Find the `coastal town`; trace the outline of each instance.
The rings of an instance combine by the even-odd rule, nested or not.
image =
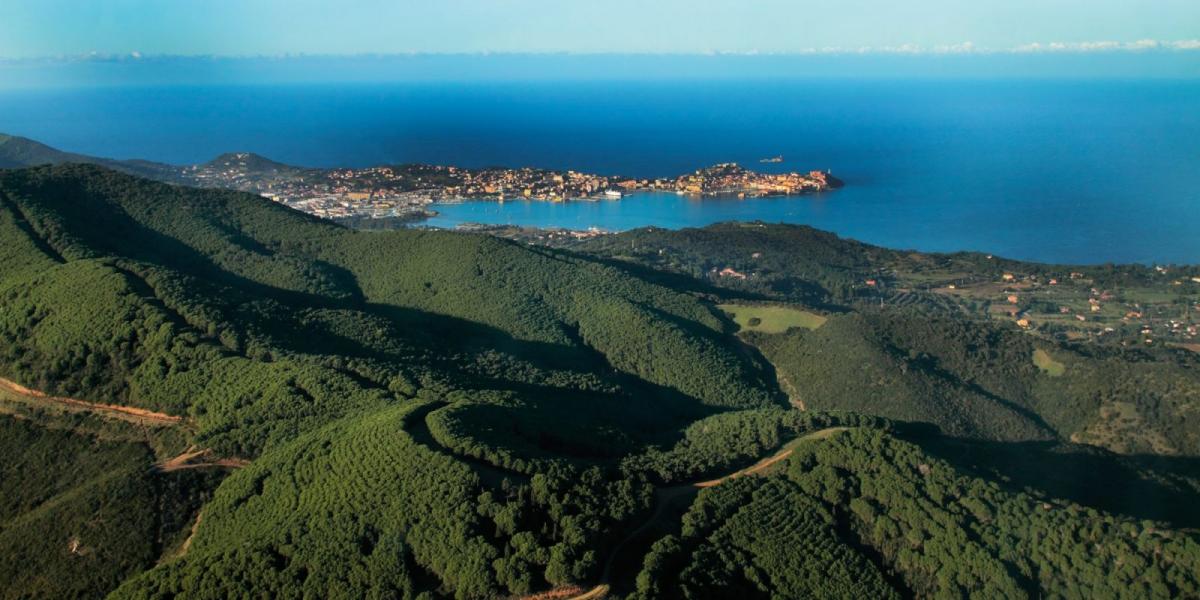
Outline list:
[[[532,168],[488,168],[478,169],[414,164],[357,168],[311,169],[281,164],[251,153],[225,154],[207,163],[181,168],[180,183],[205,187],[226,188],[256,193],[301,211],[329,219],[382,219],[419,220],[435,214],[430,209],[431,204],[475,200],[509,201],[522,200],[555,202],[620,200],[628,194],[642,192],[664,192],[706,197],[717,196],[752,197],[805,195],[840,187],[841,182],[824,171],[765,173],[748,170],[735,163],[723,163],[672,178],[634,178]]]

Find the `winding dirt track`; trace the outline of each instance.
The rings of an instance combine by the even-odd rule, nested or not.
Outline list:
[[[225,468],[236,469],[248,465],[250,461],[238,458],[225,458],[211,459],[211,449],[198,449],[190,447],[178,456],[155,464],[154,469],[159,472],[170,472],[188,469],[209,468]]]
[[[138,424],[159,427],[172,427],[182,425],[183,417],[126,406],[90,402],[71,398],[50,396],[42,392],[25,387],[11,380],[0,378],[0,391],[6,392],[12,401],[28,404],[38,407],[47,407],[69,412],[85,412],[108,418],[116,419]]]
[[[728,480],[744,476],[761,474],[791,455],[798,444],[810,440],[826,439],[837,433],[847,430],[847,427],[832,427],[812,432],[795,439],[773,455],[762,459],[753,465],[715,479],[656,489],[656,509],[646,521],[623,539],[613,550],[606,562],[600,584],[582,594],[573,597],[568,600],[594,600],[605,597],[611,589],[611,572],[614,564],[627,544],[658,522],[674,500],[705,488],[713,487]]]

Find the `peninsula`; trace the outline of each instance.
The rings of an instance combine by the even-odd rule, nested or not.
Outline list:
[[[840,187],[843,183],[825,171],[770,173],[751,171],[735,163],[723,163],[670,178],[640,178],[535,168],[469,168],[421,164],[388,165],[359,168],[312,168],[287,165],[253,153],[228,153],[202,164],[182,166],[139,160],[114,160],[64,152],[26,138],[0,134],[0,167],[69,163],[92,163],[159,181],[196,187],[230,189],[255,193],[295,209],[325,218],[355,220],[385,218],[419,220],[432,215],[429,204],[475,200],[528,200],[553,202],[615,200],[636,192],[670,192],[701,197],[724,196],[751,197],[804,195]]]

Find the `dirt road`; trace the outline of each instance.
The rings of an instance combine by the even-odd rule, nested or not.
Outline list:
[[[0,399],[36,407],[76,413],[83,412],[94,414],[102,417],[155,427],[172,427],[182,425],[183,417],[126,406],[89,402],[72,398],[50,396],[42,392],[28,388],[9,380],[0,377]]]

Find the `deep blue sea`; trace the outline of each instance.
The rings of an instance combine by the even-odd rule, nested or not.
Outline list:
[[[253,151],[283,162],[312,166],[360,166],[383,163],[424,162],[473,166],[535,166],[639,176],[669,176],[718,162],[737,161],[753,168],[797,170],[830,169],[848,185],[843,189],[811,198],[694,200],[667,194],[633,196],[619,202],[527,203],[469,203],[439,206],[438,227],[470,222],[623,229],[647,225],[686,227],[733,219],[804,223],[874,244],[934,251],[979,250],[1016,258],[1055,262],[1200,262],[1200,81],[829,80],[805,81],[405,84],[121,87],[0,91],[0,131],[27,136],[66,150],[104,156],[198,163],[226,151]],[[781,165],[758,165],[758,159],[779,154],[786,159]]]

